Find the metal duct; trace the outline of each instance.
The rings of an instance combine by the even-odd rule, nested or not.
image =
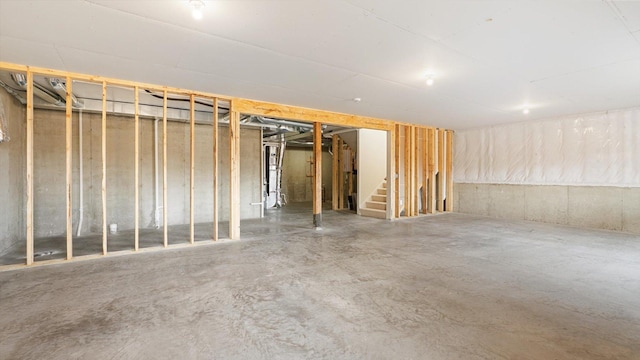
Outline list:
[[[66,84],[61,80],[57,78],[47,78],[50,85],[56,92],[60,96],[65,99],[67,94]],[[84,104],[82,100],[77,99],[77,98],[72,92],[71,96],[72,102],[73,107],[79,108],[83,108]]]
[[[33,82],[33,94],[38,97],[47,102],[57,106],[64,106],[66,102],[57,95],[51,92],[37,83]],[[27,88],[27,84],[26,75],[18,73],[14,73],[10,76],[18,86],[24,90],[28,89]]]

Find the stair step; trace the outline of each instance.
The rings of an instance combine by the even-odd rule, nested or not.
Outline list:
[[[366,201],[365,205],[367,209],[382,210],[386,210],[386,202]]]
[[[377,194],[380,195],[386,195],[387,193],[387,192],[386,188],[378,188],[377,190]]]
[[[387,187],[387,183],[388,182],[384,181],[381,186],[381,187],[386,189]]]
[[[381,210],[371,209],[361,208],[360,211],[361,215],[364,216],[378,218],[382,219],[386,219],[386,212],[385,210]]]
[[[375,195],[375,194],[371,196],[371,200],[373,201],[380,202],[386,202],[386,195]]]

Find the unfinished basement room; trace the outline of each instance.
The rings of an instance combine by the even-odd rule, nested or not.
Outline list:
[[[0,0],[0,359],[575,359],[640,359],[640,1],[610,0],[509,1],[505,0],[328,0],[324,1],[258,0]]]

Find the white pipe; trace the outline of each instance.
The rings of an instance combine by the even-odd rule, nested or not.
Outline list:
[[[81,233],[83,222],[84,205],[83,196],[83,125],[82,108],[79,111],[79,123],[78,127],[79,131],[79,144],[78,148],[79,154],[79,218],[77,232],[77,236],[79,237]]]
[[[160,223],[159,188],[159,171],[158,166],[159,162],[158,158],[159,154],[158,145],[158,124],[160,118],[156,117],[154,123],[154,163],[155,161],[154,169],[154,186],[155,198],[154,225],[156,229],[160,227]]]

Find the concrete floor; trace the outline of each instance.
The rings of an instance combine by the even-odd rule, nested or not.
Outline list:
[[[272,212],[266,220],[243,222],[243,241],[34,268],[0,273],[0,359],[299,359],[304,358],[355,359],[640,359],[640,236],[519,221],[507,221],[457,214],[447,214],[391,222],[326,211],[323,231],[312,230],[310,211],[291,208]]]

